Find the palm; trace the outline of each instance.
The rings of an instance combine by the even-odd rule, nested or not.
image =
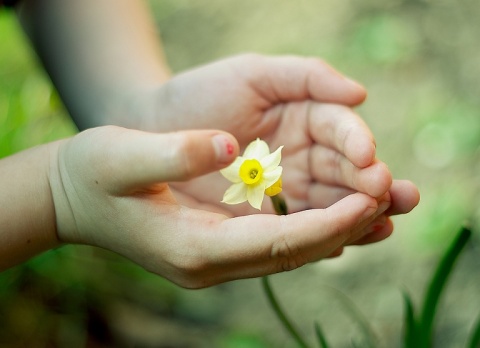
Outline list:
[[[288,202],[290,211],[297,211],[312,207],[308,194],[310,185],[313,180],[310,173],[308,161],[308,155],[312,142],[309,136],[305,131],[308,116],[306,102],[302,102],[282,107],[274,107],[268,110],[263,114],[259,112],[253,113],[253,118],[257,118],[259,124],[266,115],[273,121],[263,124],[260,130],[254,127],[249,128],[238,127],[234,129],[222,128],[229,131],[238,139],[246,139],[240,143],[241,148],[245,148],[250,141],[258,137],[266,140],[272,150],[281,145],[285,146],[282,152],[282,165],[284,169],[283,180],[284,194]],[[175,185],[177,189],[188,193],[199,202],[219,205],[237,215],[241,215],[255,212],[246,203],[238,206],[229,206],[220,203],[223,195],[230,183],[216,172],[203,177],[195,179],[187,183]],[[272,211],[270,204],[266,202],[262,211]]]
[[[257,136],[267,141],[272,149],[284,144],[282,164],[284,168],[284,193],[291,212],[311,208],[321,208],[331,205],[349,193],[359,191],[378,197],[386,192],[391,183],[390,173],[383,163],[374,163],[375,149],[373,137],[365,124],[349,107],[364,101],[365,93],[361,87],[345,79],[321,61],[291,57],[274,58],[246,55],[223,60],[176,76],[161,89],[159,99],[162,105],[157,122],[161,131],[170,130],[212,128],[228,131],[236,137],[242,149]],[[178,196],[189,205],[239,215],[249,214],[255,211],[246,204],[230,206],[219,203],[229,183],[218,172],[184,183],[174,185]],[[264,203],[264,211],[271,211],[270,204]]]

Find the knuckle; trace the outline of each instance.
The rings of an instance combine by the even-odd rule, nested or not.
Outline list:
[[[299,247],[288,238],[284,235],[283,237],[278,240],[272,245],[271,252],[271,258],[277,261],[277,270],[282,271],[290,271],[301,267],[308,263],[307,259],[302,253]]]
[[[187,180],[194,177],[194,166],[192,162],[193,155],[191,154],[195,153],[194,143],[188,137],[180,133],[176,133],[174,141],[171,142],[177,146],[172,146],[171,155],[171,162],[174,167],[174,171],[179,179]]]
[[[210,172],[217,167],[215,151],[211,143],[207,143],[207,135],[208,134],[196,131],[184,131],[186,132],[177,133],[175,139],[173,139],[175,144],[172,148],[171,158],[171,162],[174,167],[173,171],[176,175],[178,180],[189,180],[203,174]]]

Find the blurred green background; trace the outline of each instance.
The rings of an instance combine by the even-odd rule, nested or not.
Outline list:
[[[388,163],[395,177],[412,179],[421,189],[421,203],[411,214],[395,218],[396,230],[391,238],[376,245],[348,249],[341,258],[320,262],[292,272],[273,276],[271,280],[284,306],[308,337],[313,337],[313,320],[320,321],[334,347],[351,347],[351,339],[361,335],[356,324],[342,311],[335,288],[347,294],[370,321],[384,347],[399,347],[402,317],[401,289],[408,288],[418,302],[439,256],[461,224],[468,219],[476,226],[479,217],[480,73],[480,6],[477,0],[367,0],[363,1],[299,0],[295,2],[212,0],[205,2],[189,0],[150,1],[172,70],[179,71],[223,57],[245,52],[272,54],[295,54],[321,57],[341,71],[364,84],[369,92],[368,100],[358,110],[376,135],[378,156]],[[183,290],[106,251],[78,246],[68,246],[44,254],[27,263],[0,274],[0,347],[84,346],[157,347],[290,347],[294,344],[284,332],[268,306],[257,280],[243,280],[199,291]],[[75,134],[76,130],[47,77],[36,60],[11,10],[0,10],[0,157],[49,141]],[[480,310],[479,238],[477,234],[461,257],[439,308],[436,332],[436,347],[463,347],[467,331]]]

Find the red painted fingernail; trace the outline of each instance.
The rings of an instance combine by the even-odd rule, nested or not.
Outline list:
[[[233,144],[232,144],[227,140],[226,139],[226,144],[227,154],[232,155],[234,151],[234,147]]]
[[[218,134],[214,136],[213,135],[212,139],[218,162],[221,163],[229,163],[234,159],[232,158],[235,153],[235,146],[231,138],[223,134]]]

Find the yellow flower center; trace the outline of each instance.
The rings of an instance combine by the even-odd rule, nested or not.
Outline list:
[[[258,182],[262,177],[263,169],[259,161],[255,159],[247,159],[241,164],[239,174],[244,183],[248,185],[252,185]]]

